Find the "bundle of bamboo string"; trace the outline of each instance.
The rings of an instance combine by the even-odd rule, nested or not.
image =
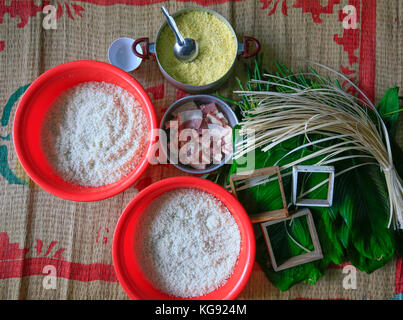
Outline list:
[[[247,99],[250,109],[245,110],[245,118],[241,121],[239,134],[245,137],[235,144],[234,160],[258,148],[265,152],[270,150],[279,144],[287,140],[300,135],[304,135],[307,142],[286,154],[283,158],[303,148],[315,145],[321,146],[319,150],[309,155],[280,167],[282,171],[311,159],[322,157],[315,165],[326,165],[347,159],[364,158],[368,161],[352,167],[336,174],[337,176],[361,166],[376,163],[384,173],[388,190],[390,211],[389,227],[393,225],[397,228],[403,229],[403,195],[402,180],[394,168],[389,135],[386,126],[373,103],[368,98],[356,85],[343,75],[323,65],[315,64],[334,73],[343,79],[357,90],[359,96],[355,96],[349,93],[338,84],[322,77],[315,73],[309,74],[320,81],[320,86],[312,86],[294,82],[290,77],[278,77],[268,74],[269,81],[256,79],[251,82],[264,86],[275,88],[277,90],[247,91],[235,91]],[[322,135],[320,140],[311,141],[309,137],[315,134]],[[311,192],[325,183],[325,182],[306,192]],[[320,145],[327,141],[326,147]]]

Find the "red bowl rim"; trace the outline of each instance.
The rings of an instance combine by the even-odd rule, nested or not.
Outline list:
[[[164,179],[154,183],[139,192],[127,205],[119,219],[114,232],[112,248],[112,255],[114,268],[119,282],[123,289],[128,295],[130,299],[137,300],[142,299],[131,288],[125,275],[124,268],[120,254],[120,248],[121,236],[126,224],[132,213],[132,209],[150,193],[155,191],[166,185],[179,185],[178,189],[184,188],[180,186],[186,184],[195,189],[202,189],[203,191],[210,190],[214,191],[215,195],[220,201],[224,198],[231,201],[231,204],[236,207],[230,214],[238,216],[246,231],[245,244],[246,247],[247,261],[241,276],[235,287],[228,295],[221,298],[223,300],[233,300],[241,293],[249,279],[254,265],[256,246],[253,228],[248,215],[243,207],[237,199],[229,192],[224,188],[217,184],[211,181],[197,177],[185,176],[178,176]]]
[[[157,138],[156,131],[158,125],[155,110],[152,102],[147,93],[139,82],[130,75],[122,70],[114,66],[104,62],[89,60],[79,60],[65,63],[52,68],[42,74],[32,82],[22,97],[17,107],[13,124],[13,141],[17,157],[25,171],[32,180],[44,190],[56,196],[67,200],[85,202],[102,200],[111,197],[120,193],[132,185],[141,175],[145,171],[149,164],[148,160],[152,151],[151,147]],[[39,88],[49,80],[58,74],[67,70],[81,68],[88,68],[88,67],[113,73],[130,83],[137,89],[139,94],[145,102],[147,112],[150,120],[149,124],[151,133],[145,156],[140,164],[136,166],[136,172],[129,178],[111,188],[94,192],[86,193],[83,192],[79,193],[61,190],[50,185],[38,174],[34,171],[30,160],[26,158],[23,145],[20,141],[21,136],[17,133],[21,131],[22,122],[25,110],[30,106],[29,101],[36,91]]]

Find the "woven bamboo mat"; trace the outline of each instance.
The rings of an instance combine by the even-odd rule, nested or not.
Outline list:
[[[245,35],[256,37],[261,41],[265,62],[269,67],[275,59],[295,70],[306,65],[305,60],[316,61],[341,71],[359,84],[372,99],[378,102],[386,89],[395,85],[403,89],[403,2],[399,0],[378,1],[372,0],[241,0],[237,1],[223,0],[168,1],[158,0],[0,0],[0,281],[0,299],[128,299],[117,281],[112,264],[111,245],[114,229],[122,210],[138,191],[161,178],[183,174],[171,166],[165,165],[150,167],[136,185],[110,199],[93,203],[76,203],[58,199],[35,186],[23,171],[16,157],[11,137],[13,116],[19,99],[30,83],[43,72],[59,64],[73,60],[90,59],[107,62],[107,48],[114,39],[124,36],[135,38],[144,37],[154,38],[163,20],[160,10],[161,2],[172,12],[185,7],[197,5],[207,6],[223,14],[232,24],[240,39]],[[402,260],[393,260],[386,267],[369,275],[357,271],[357,290],[343,290],[343,267],[331,267],[316,285],[300,284],[283,293],[271,285],[257,265],[240,299],[390,299],[403,292]],[[184,93],[175,89],[164,80],[155,62],[147,61],[133,75],[147,90],[154,103],[159,118],[167,107]],[[357,29],[343,29],[343,7],[347,5],[355,5],[358,14]],[[49,3],[55,7],[57,29],[49,31],[43,27],[44,20],[50,13],[43,13],[43,7]],[[57,274],[57,289],[50,289],[43,285],[47,266],[54,266]],[[236,82],[232,79],[221,92],[230,95]],[[403,147],[403,123],[399,123],[398,143]],[[235,73],[242,78],[244,71],[241,60]]]

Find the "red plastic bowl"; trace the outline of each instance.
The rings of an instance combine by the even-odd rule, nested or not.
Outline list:
[[[194,298],[192,299],[222,300],[235,299],[243,289],[247,282],[251,273],[253,267],[255,255],[255,238],[251,222],[245,210],[236,198],[226,190],[220,186],[210,181],[204,179],[193,177],[175,177],[159,181],[151,185],[143,190],[128,204],[118,222],[114,235],[112,252],[114,267],[119,281],[125,291],[131,299],[164,300],[180,298],[170,296],[153,287],[144,275],[136,260],[134,251],[136,227],[139,219],[145,208],[151,201],[160,195],[175,189],[190,188],[201,190],[210,193],[222,202],[233,216],[238,225],[241,237],[241,244],[240,253],[233,273],[224,285],[206,295]]]
[[[149,163],[148,158],[151,152],[151,146],[155,139],[156,128],[158,127],[154,108],[149,97],[141,85],[131,76],[125,72],[111,65],[102,62],[83,60],[66,63],[53,68],[38,77],[27,90],[18,105],[14,119],[13,138],[17,155],[22,166],[33,181],[45,190],[54,195],[68,200],[79,201],[97,201],[113,196],[121,192],[133,184],[145,170]],[[64,91],[76,85],[89,81],[94,81],[111,83],[117,85],[131,93],[141,105],[147,117],[149,130],[146,151],[136,167],[130,174],[115,183],[99,187],[85,187],[66,182],[52,170],[41,148],[40,139],[40,133],[45,113],[49,108],[54,100]]]

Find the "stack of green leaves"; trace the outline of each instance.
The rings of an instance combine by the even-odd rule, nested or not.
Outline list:
[[[383,174],[377,165],[366,164],[360,165],[360,158],[345,159],[334,164],[336,172],[341,172],[348,168],[355,168],[336,178],[334,189],[334,202],[331,208],[310,208],[313,215],[324,257],[323,259],[278,272],[274,272],[269,263],[270,259],[262,233],[256,228],[257,260],[271,282],[282,291],[287,290],[293,285],[300,282],[315,283],[324,273],[326,268],[332,263],[337,265],[349,262],[360,270],[370,273],[385,265],[397,253],[402,254],[402,232],[388,229],[389,210],[388,191]],[[301,149],[286,156],[289,152],[306,143],[305,136],[297,136],[282,143],[265,153],[260,149],[255,150],[255,169],[277,165],[282,166],[313,153],[326,146],[326,142]],[[395,135],[399,112],[399,89],[395,87],[387,91],[381,102],[378,110],[387,125],[391,138]],[[275,181],[248,190],[248,203],[244,203],[245,209],[272,205],[280,200],[274,184],[279,182]],[[310,67],[310,76],[304,76],[302,72],[294,74],[284,66],[276,63],[276,70],[269,81],[283,81],[279,78],[287,78],[298,84],[315,88],[320,88],[323,79]],[[251,66],[247,66],[248,80],[245,85],[238,79],[241,90],[257,91],[268,90],[279,90],[280,86],[272,88],[266,85],[250,81],[254,79],[262,80],[267,72],[262,68],[262,55]],[[244,161],[234,160],[231,166],[227,166],[207,178],[219,183],[226,185],[231,174],[247,170]],[[288,228],[289,234],[303,246],[309,247],[309,231],[306,225],[299,223],[292,223]],[[254,102],[243,96],[239,102],[217,95],[237,106],[237,112],[247,117],[246,111],[254,107]],[[306,253],[299,246],[281,245],[277,240],[279,256],[294,256]],[[392,148],[396,168],[400,176],[403,177],[403,152],[394,142]],[[291,169],[281,172],[287,203],[291,203]],[[318,175],[303,180],[303,190],[308,190],[318,185],[324,178]],[[310,196],[319,199],[327,198],[327,184],[314,191]],[[234,144],[243,137],[238,135],[238,129],[234,127]],[[306,165],[316,164],[320,159],[313,158],[302,164]],[[322,139],[318,134],[308,138],[313,141]],[[279,231],[276,239],[284,239],[285,235]],[[299,208],[290,208],[291,212]]]

